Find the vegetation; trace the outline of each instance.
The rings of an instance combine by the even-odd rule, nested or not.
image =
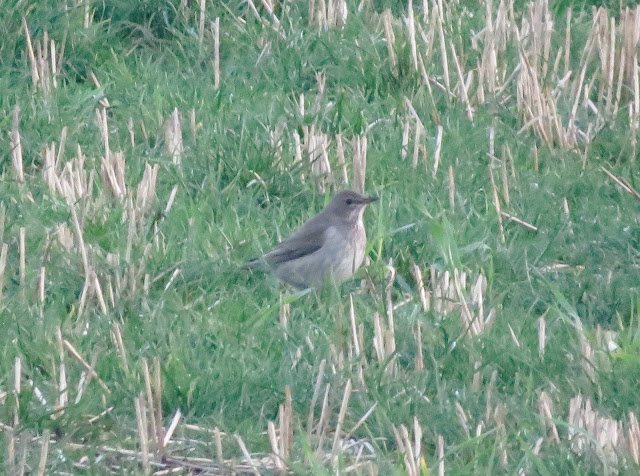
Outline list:
[[[377,1],[310,0],[229,2],[40,0],[0,3],[0,124],[0,398],[1,462],[7,474],[105,474],[182,473],[411,474],[632,474],[640,469],[640,437],[637,402],[640,386],[640,206],[638,160],[640,97],[638,49],[640,6],[557,2]],[[368,261],[355,279],[341,285],[294,293],[268,275],[241,269],[242,262],[268,249],[324,206],[334,190],[348,187],[378,194],[382,200],[367,208]]]

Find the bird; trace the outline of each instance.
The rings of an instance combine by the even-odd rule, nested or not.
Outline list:
[[[317,288],[330,279],[340,284],[352,277],[363,263],[366,245],[366,235],[363,219],[364,211],[367,205],[378,200],[378,196],[366,196],[352,190],[343,190],[336,193],[325,208],[309,220],[299,229],[290,236],[276,245],[273,249],[262,256],[248,261],[243,267],[247,269],[264,268],[271,269],[280,280],[298,289]]]

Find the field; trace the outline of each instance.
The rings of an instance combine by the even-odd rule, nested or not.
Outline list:
[[[0,1],[0,328],[0,462],[6,474],[457,474],[637,474],[640,470],[640,182],[638,140],[640,136],[640,9],[634,2],[592,6],[588,2],[324,0],[168,1]],[[244,262],[267,251],[317,212],[343,187],[381,196],[365,213],[368,241],[366,264],[350,282],[304,291],[289,290],[268,273],[241,269]]]

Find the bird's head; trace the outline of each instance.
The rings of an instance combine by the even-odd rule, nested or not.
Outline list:
[[[334,195],[326,209],[327,213],[331,213],[348,220],[357,220],[361,217],[365,207],[370,203],[378,200],[378,196],[365,196],[357,192],[350,190],[345,190],[339,192]]]

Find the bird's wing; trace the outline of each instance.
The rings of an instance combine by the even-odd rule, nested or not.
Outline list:
[[[266,254],[263,258],[272,266],[276,266],[279,264],[309,255],[319,250],[324,244],[328,228],[327,223],[316,219],[316,216],[308,222],[299,230],[292,235],[275,246],[273,250]]]

